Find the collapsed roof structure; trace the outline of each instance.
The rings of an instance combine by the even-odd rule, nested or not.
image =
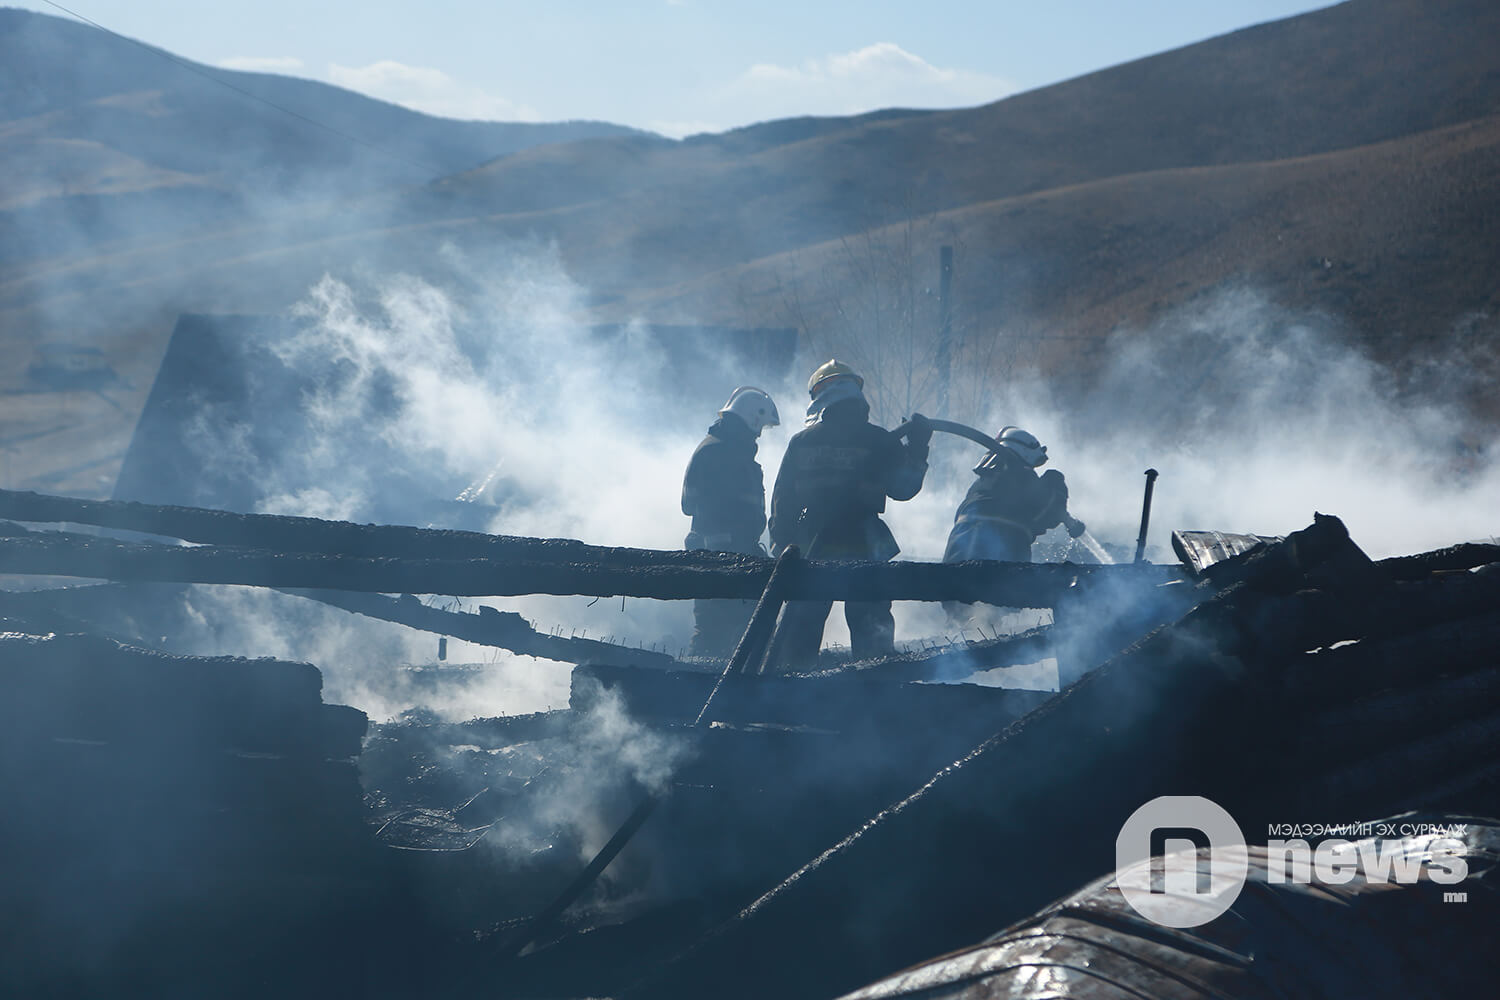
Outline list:
[[[12,593],[0,597],[7,688],[3,792],[13,807],[3,857],[16,906],[7,917],[7,988],[96,994],[116,987],[288,994],[582,996],[834,996],[942,952],[971,945],[1112,870],[1114,834],[1136,807],[1158,795],[1199,794],[1223,805],[1251,836],[1285,818],[1498,813],[1500,546],[1481,544],[1379,562],[1368,560],[1333,516],[1223,559],[1179,566],[1047,564],[838,564],[649,550],[0,491],[0,573],[101,578],[112,584]],[[316,667],[275,661],[172,656],[129,634],[169,581],[280,587],[352,610],[580,663],[566,710],[457,724],[411,718],[366,729],[362,713],[320,704]],[[380,594],[538,594],[759,597],[758,611],[730,662],[714,663],[545,635],[504,616],[451,614]],[[860,663],[811,663],[788,675],[761,671],[783,601],[812,597],[977,601],[1058,610],[1053,626]],[[1106,906],[1070,901],[999,939],[959,975],[952,960],[866,995],[1007,995],[998,968],[1093,968],[1099,946],[1157,968],[1156,938],[1137,925],[1122,945],[1111,886],[1099,885]],[[1464,942],[1495,917],[1490,834],[1475,832],[1466,907],[1436,908],[1420,884],[1360,920],[1428,921]],[[1050,654],[1075,664],[1077,679],[1056,693],[930,682]],[[1077,943],[1080,919],[1110,938],[1004,963],[1029,926]],[[1470,948],[1444,965],[1449,982],[1471,990],[1496,972],[1489,949]],[[24,527],[19,523],[86,525],[180,540],[174,544]],[[1221,995],[1263,996],[1240,946],[1240,979],[1205,977]],[[1255,932],[1274,938],[1294,911],[1262,905]],[[1309,959],[1325,983],[1365,984],[1332,959]],[[1116,995],[1094,984],[1044,995]],[[1209,944],[1175,943],[1203,962]]]
[[[1119,565],[1048,563],[842,563],[616,547],[486,532],[520,485],[497,471],[474,483],[372,442],[383,478],[357,513],[379,523],[245,513],[263,499],[252,471],[272,464],[291,493],[319,483],[317,392],[352,378],[339,361],[297,356],[298,322],[283,317],[182,317],[109,501],[0,490],[0,669],[0,797],[0,868],[11,904],[0,917],[0,991],[18,995],[694,997],[922,996],[1313,995],[1424,991],[1432,981],[1469,993],[1497,972],[1490,948],[1465,946],[1495,918],[1493,825],[1454,817],[1500,815],[1500,545],[1474,544],[1373,563],[1330,516],[1284,538],[1190,530],[1172,535],[1178,566],[1141,562]],[[1122,906],[1114,837],[1139,805],[1162,795],[1198,795],[1222,805],[1253,844],[1280,822],[1332,818],[1360,822],[1407,811],[1464,827],[1465,907],[1437,907],[1430,877],[1390,893],[1372,877],[1310,905],[1252,873],[1248,898],[1198,933],[1167,934]],[[205,615],[184,601],[190,585],[274,591],[285,627],[315,629],[342,615],[571,665],[565,708],[457,721],[418,711],[372,725],[359,709],[324,703],[324,669],[288,659],[193,654],[177,638]],[[791,665],[777,652],[779,609],[798,599],[952,601],[1050,611],[1050,624],[918,644],[864,663],[832,649]],[[756,600],[756,613],[727,662],[538,626],[515,612],[429,599],[534,595]],[[613,350],[666,341],[712,368],[727,337],[735,370],[774,379],[791,364],[796,332],[633,326],[589,331]],[[1316,932],[1325,953],[1269,965],[1259,942],[1283,942],[1356,911],[1367,940]],[[977,676],[1055,659],[1060,691],[987,686]],[[487,668],[435,663],[410,674],[432,692]],[[380,384],[356,382],[361,413],[400,405]],[[661,374],[706,412],[718,390]],[[1436,970],[1427,952],[1436,940],[1460,945]],[[1361,963],[1373,951],[1395,958],[1374,975]]]

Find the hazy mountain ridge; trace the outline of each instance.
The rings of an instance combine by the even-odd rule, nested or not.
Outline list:
[[[1454,329],[1493,361],[1500,260],[1500,5],[1483,0],[1352,0],[974,108],[942,112],[883,111],[846,119],[795,118],[677,142],[638,132],[532,146],[414,185],[388,162],[389,176],[354,197],[341,184],[352,149],[298,151],[298,141],[270,138],[256,105],[228,103],[249,121],[205,124],[192,101],[136,86],[109,94],[70,80],[52,97],[7,98],[18,77],[0,67],[0,107],[32,112],[0,123],[0,157],[30,165],[33,184],[62,182],[33,152],[70,155],[77,181],[65,194],[30,200],[0,197],[0,322],[28,339],[0,345],[14,359],[36,338],[108,336],[119,350],[161,344],[178,311],[274,311],[295,302],[321,274],[363,263],[420,274],[442,271],[437,249],[448,243],[479,258],[507,240],[553,242],[603,319],[799,326],[817,341],[871,284],[852,275],[855,253],[880,254],[918,285],[935,283],[938,244],[956,245],[955,318],[967,337],[1008,337],[1052,372],[1088,371],[1087,347],[1120,328],[1143,329],[1164,313],[1227,284],[1250,284],[1285,306],[1329,315],[1390,364],[1422,366],[1449,349]],[[202,130],[241,139],[264,157],[210,169],[229,139],[182,151],[171,143],[201,143]],[[479,135],[479,123],[448,123],[366,101],[429,128]],[[181,70],[129,43],[102,35],[87,45],[128,48],[163,72]],[[130,139],[131,127],[149,119],[155,134]],[[27,87],[47,89],[47,76],[36,67]],[[268,86],[303,87],[307,82],[267,77]],[[128,362],[149,372],[150,352]],[[55,37],[81,40],[74,24]],[[221,90],[186,73],[192,86]]]
[[[635,135],[639,131],[602,122],[510,123],[444,120],[320,82],[270,74],[233,71],[202,65],[76,22],[15,9],[0,9],[0,136],[98,141],[152,167],[219,176],[225,184],[327,185],[313,175],[339,171],[342,190],[427,181],[533,145],[606,135]]]
[[[724,137],[700,137],[693,142],[656,147],[655,178],[712,167],[701,183],[735,190],[716,173],[725,168],[825,179],[857,186],[862,203],[889,201],[915,192],[918,211],[948,208],[1107,177],[1179,167],[1267,161],[1351,148],[1500,112],[1500,70],[1493,55],[1500,40],[1500,6],[1476,0],[1357,0],[1339,6],[1256,27],[978,107],[945,112],[849,119],[846,125],[744,150]],[[486,165],[453,180],[488,211],[514,210],[526,186],[517,175],[535,170],[544,159],[556,180],[578,162],[569,149],[556,147]],[[585,202],[601,191],[583,190],[576,199]]]
[[[580,158],[575,147],[547,147],[485,165],[403,198],[397,213],[403,219],[484,215],[496,220],[548,206],[576,208],[555,223],[570,256],[593,284],[615,287],[638,300],[641,288],[662,287],[878,228],[896,219],[953,211],[1035,192],[1061,190],[1104,179],[1185,168],[1270,162],[1354,149],[1500,113],[1500,5],[1473,0],[1420,4],[1405,0],[1359,1],[1256,27],[972,109],[860,120],[743,151],[713,138],[627,150],[624,143],[600,140],[594,157]],[[550,194],[542,206],[531,199],[542,177]],[[650,248],[647,254],[618,254],[622,244]]]

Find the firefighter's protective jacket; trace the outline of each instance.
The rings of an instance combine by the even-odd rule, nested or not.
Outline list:
[[[1064,476],[1055,469],[1040,475],[1011,451],[1003,448],[975,469],[977,477],[957,510],[944,557],[948,562],[978,559],[1029,560],[1031,545],[1035,538],[1061,523],[1066,511],[1068,492]]]
[[[723,414],[711,427],[692,455],[684,477],[681,504],[682,512],[692,517],[691,531],[686,540],[686,548],[759,554],[759,541],[766,524],[763,472],[755,458],[758,446],[755,436],[743,419],[733,414]]]
[[[795,543],[811,558],[890,559],[900,550],[880,516],[888,499],[909,500],[921,490],[926,473],[927,445],[905,443],[895,433],[868,422],[869,405],[862,399],[850,399],[827,406],[817,421],[791,437],[773,489],[770,525],[773,552]]]

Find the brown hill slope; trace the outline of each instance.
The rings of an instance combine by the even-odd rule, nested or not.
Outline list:
[[[426,182],[532,145],[607,135],[640,135],[632,129],[597,122],[509,123],[444,120],[315,81],[218,69],[71,20],[0,7],[0,277],[23,270],[35,258],[87,256],[101,243],[145,245],[157,238],[202,233],[295,210],[297,202]]]
[[[903,305],[888,290],[906,278],[929,287],[936,281],[939,245],[958,247],[954,282],[955,322],[970,347],[997,361],[1035,363],[1052,374],[1087,374],[1102,361],[1095,349],[1118,327],[1145,327],[1165,310],[1229,285],[1251,286],[1285,307],[1325,314],[1348,330],[1376,359],[1405,370],[1462,349],[1500,378],[1493,320],[1500,312],[1500,117],[1493,117],[1359,148],[1284,161],[1166,170],[1108,179],[950,210],[732,268],[621,304],[622,311],[725,317],[747,312],[799,324],[829,351],[860,352],[859,326],[880,307],[931,340],[939,319],[931,295]],[[1475,400],[1494,404],[1492,392]]]
[[[1136,172],[1282,159],[1360,146],[1500,112],[1500,6],[1484,0],[1356,0],[1336,7],[1246,30],[977,108],[894,119],[849,122],[849,127],[742,155],[715,141],[643,149],[607,140],[594,144],[594,154],[610,165],[601,183],[599,162],[567,147],[532,150],[438,184],[439,205],[415,195],[407,210],[427,217],[444,212],[502,214],[560,205],[556,192],[572,189],[572,204],[589,206],[600,234],[628,227],[649,247],[671,243],[670,234],[709,219],[730,238],[688,252],[694,266],[719,266],[864,229],[891,211],[935,211]],[[537,177],[547,178],[548,200],[534,198]],[[621,273],[620,281],[634,285],[645,276]]]
[[[178,311],[272,311],[294,302],[324,271],[349,271],[356,263],[440,275],[445,241],[480,258],[513,240],[554,241],[570,270],[593,294],[599,318],[801,325],[819,346],[884,325],[932,356],[937,245],[957,246],[956,321],[968,347],[991,345],[962,363],[1004,367],[1023,355],[1057,372],[1086,372],[1092,346],[1115,327],[1145,327],[1165,312],[1231,283],[1251,283],[1285,306],[1328,313],[1382,358],[1414,368],[1438,355],[1470,350],[1493,359],[1500,255],[1496,122],[1500,107],[1500,6],[1487,0],[1355,0],[1337,7],[1243,31],[972,110],[787,121],[676,144],[643,136],[532,148],[421,189],[352,200],[328,195],[275,219],[219,203],[168,175],[138,174],[113,194],[48,200],[83,237],[67,246],[26,240],[56,233],[58,216],[24,209],[0,213],[0,327],[44,338],[109,336],[105,351],[139,394]],[[138,397],[112,389],[124,417],[101,409],[97,421],[127,427]],[[97,239],[83,222],[101,214],[119,220],[120,239]],[[0,337],[10,372],[23,371],[28,343]],[[87,183],[127,165],[95,157]]]
[[[0,123],[9,138],[23,134],[33,139],[79,139],[100,143],[158,169],[216,175],[228,185],[318,183],[312,175],[340,170],[344,190],[428,180],[532,145],[604,135],[635,135],[637,131],[600,122],[518,123],[455,121],[437,118],[312,80],[227,70],[198,64],[144,44],[67,19],[0,7]]]
[[[677,144],[647,138],[601,139],[528,150],[413,193],[299,210],[297,222],[219,242],[211,231],[195,244],[190,265],[239,259],[247,242],[260,238],[273,253],[302,242],[448,223],[501,235],[521,233],[557,239],[581,280],[605,299],[694,280],[705,274],[916,216],[1117,176],[1176,168],[1270,161],[1356,147],[1500,112],[1500,73],[1493,55],[1500,40],[1500,6],[1484,0],[1356,0],[1338,7],[1251,29],[979,108],[937,114],[879,115],[802,129],[765,127]],[[72,282],[84,289],[146,278],[146,260],[157,260],[164,274],[174,269],[170,252],[144,253],[125,278],[114,271],[118,261],[81,262],[90,251],[72,254]],[[0,308],[46,297],[52,288],[13,283],[0,290]],[[249,286],[273,276],[257,270],[246,275]],[[29,270],[22,260],[11,277]]]

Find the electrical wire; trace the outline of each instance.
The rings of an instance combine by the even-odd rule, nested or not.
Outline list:
[[[178,57],[167,51],[119,33],[53,0],[42,0],[48,5],[107,34],[149,51],[188,71],[258,103],[353,143],[358,144],[392,159],[439,176],[446,174],[448,170],[440,166],[416,160],[344,131],[265,98],[228,81],[187,60]]]

